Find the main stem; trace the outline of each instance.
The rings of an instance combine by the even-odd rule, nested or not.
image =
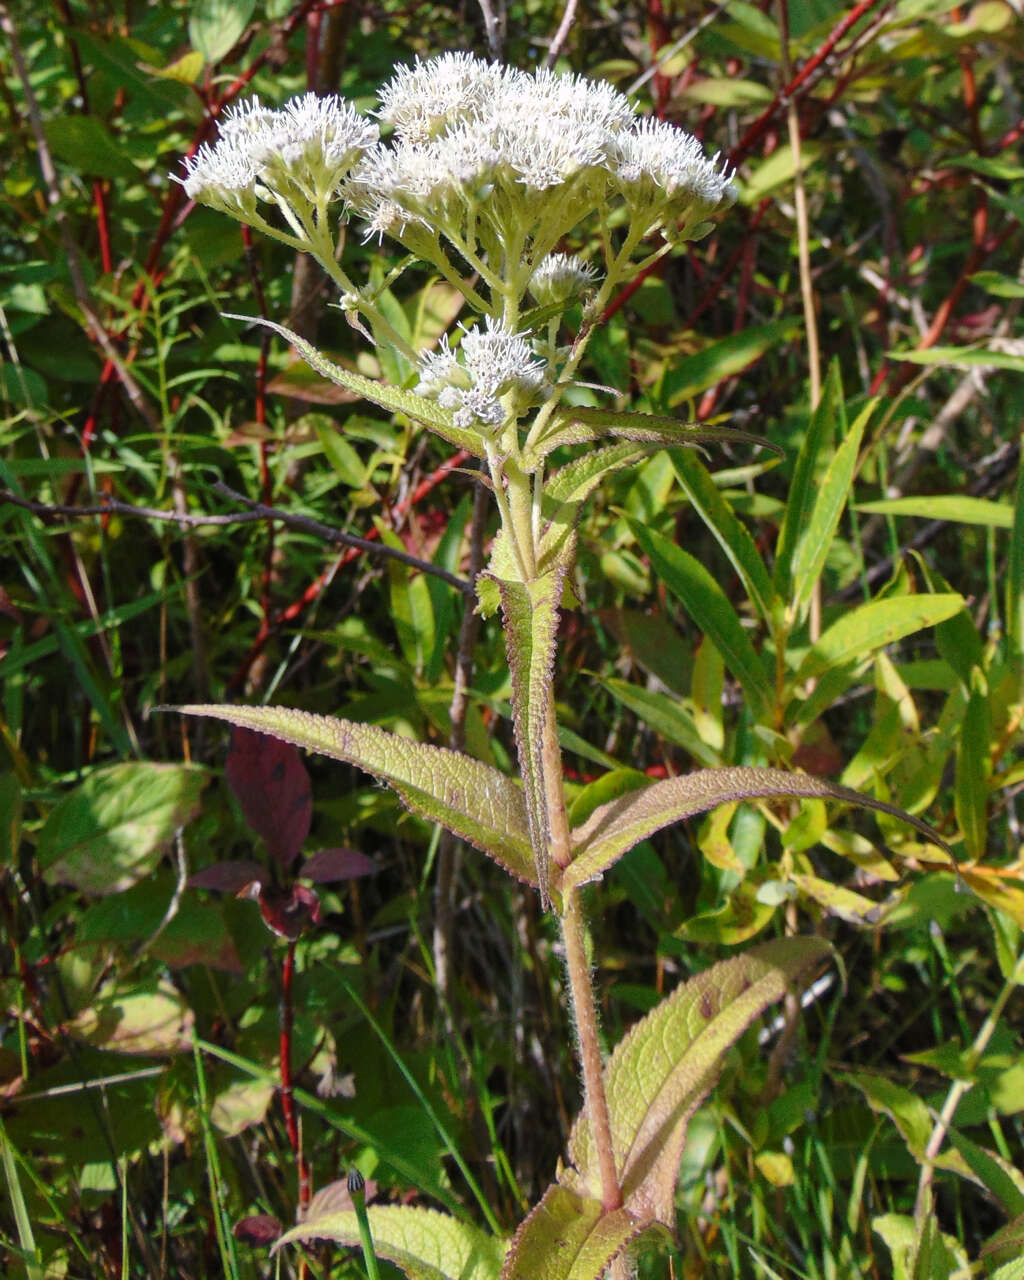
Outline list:
[[[610,1213],[622,1206],[622,1194],[615,1167],[610,1117],[605,1090],[594,987],[586,951],[586,927],[579,888],[569,890],[560,922],[564,946],[571,1003],[578,1039],[584,1086],[584,1108],[591,1127],[600,1172],[603,1210]],[[553,690],[548,690],[542,745],[545,790],[551,859],[560,868],[567,866],[571,858],[571,843],[565,802],[560,751],[558,745]]]

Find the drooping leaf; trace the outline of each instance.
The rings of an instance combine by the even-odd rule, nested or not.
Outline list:
[[[238,800],[247,823],[264,841],[269,855],[286,867],[298,853],[309,833],[312,813],[312,790],[309,776],[296,747],[273,736],[234,726],[225,771],[229,785]]]
[[[705,566],[694,557],[651,529],[636,521],[631,521],[631,527],[638,541],[651,560],[654,569],[670,591],[679,599],[695,622],[714,643],[728,668],[738,680],[757,715],[771,704],[772,690],[765,668],[726,593]]]
[[[804,658],[795,676],[797,684],[822,676],[828,671],[853,661],[865,659],[882,647],[952,617],[964,607],[963,597],[954,593],[945,594],[901,596],[870,601],[843,615],[825,631]]]
[[[692,712],[677,700],[666,698],[663,693],[613,677],[599,681],[616,699],[636,714],[655,732],[670,742],[682,747],[699,763],[712,767],[719,763],[720,755],[702,739]]]
[[[122,891],[152,873],[177,831],[198,813],[200,793],[206,782],[206,773],[194,767],[142,762],[127,762],[96,770],[52,809],[40,833],[37,848],[38,865],[46,882],[70,884],[88,894],[104,894]]]
[[[684,984],[631,1029],[610,1057],[604,1073],[612,1131],[613,1152],[625,1206],[644,1221],[674,1226],[674,1190],[688,1121],[717,1078],[726,1052],[756,1018],[831,955],[830,945],[818,938],[787,938],[770,942],[713,966]],[[570,1168],[564,1169],[559,1179],[579,1194],[597,1194],[601,1185],[596,1150],[589,1122],[584,1114],[576,1121],[569,1139]]]
[[[660,782],[599,807],[573,834],[574,859],[558,882],[562,892],[598,877],[627,850],[664,827],[727,802],[777,797],[834,799],[888,814],[908,823],[948,853],[948,847],[927,824],[900,809],[824,779],[767,767],[735,767],[703,770]]]
[[[777,349],[797,327],[797,322],[791,318],[747,327],[740,332],[712,341],[702,350],[679,361],[664,377],[662,389],[663,401],[673,407],[699,394],[711,386],[742,371],[771,349]]]
[[[624,1208],[604,1214],[600,1200],[553,1184],[517,1230],[501,1273],[501,1280],[598,1280],[627,1245],[645,1231],[649,1225]]]
[[[471,1224],[430,1209],[414,1206],[370,1206],[367,1211],[375,1252],[400,1268],[410,1280],[497,1280],[508,1241],[487,1234]],[[360,1245],[358,1218],[353,1210],[317,1214],[311,1212],[302,1223],[285,1233],[275,1244],[273,1252],[288,1244],[327,1239],[353,1248]]]
[[[479,432],[455,426],[452,414],[433,401],[416,394],[364,376],[335,364],[310,343],[288,328],[264,318],[225,313],[225,318],[240,320],[268,328],[287,340],[310,366],[324,377],[369,401],[395,413],[401,413],[431,430],[449,443],[478,457],[486,457],[486,447]]]
[[[966,1163],[972,1173],[998,1202],[1008,1217],[1024,1214],[1024,1174],[1006,1159],[994,1152],[982,1147],[957,1130],[952,1128],[949,1133],[949,1140]]]
[[[430,821],[437,822],[493,858],[510,873],[531,884],[537,884],[522,792],[511,778],[461,753],[410,740],[370,725],[284,708],[202,705],[189,705],[172,709],[188,715],[205,716],[273,735],[302,748],[350,763],[388,783],[411,810]]]
[[[513,721],[519,766],[523,777],[526,808],[542,901],[546,908],[549,901],[549,832],[546,775],[552,764],[545,760],[544,743],[548,716],[553,713],[552,689],[556,639],[564,573],[563,569],[526,583],[498,580],[505,622],[506,645],[513,688]]]

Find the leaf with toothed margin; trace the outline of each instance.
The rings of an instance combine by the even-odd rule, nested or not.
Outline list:
[[[527,583],[496,579],[502,602],[508,658],[513,689],[512,708],[518,760],[524,783],[526,810],[543,906],[549,906],[549,830],[543,742],[553,679],[558,620],[565,569],[561,567]]]
[[[351,764],[386,782],[411,811],[432,822],[436,822],[485,853],[516,878],[536,886],[537,881],[522,791],[511,778],[464,754],[400,737],[377,727],[286,708],[206,705],[187,705],[170,709],[184,714],[214,718],[276,737],[302,748]]]
[[[367,1213],[375,1253],[398,1266],[410,1280],[497,1280],[507,1244],[503,1239],[488,1235],[476,1227],[434,1210],[416,1206],[370,1206]],[[355,1211],[342,1210],[316,1216],[312,1214],[276,1242],[273,1252],[288,1244],[327,1239],[354,1248],[362,1243]]]
[[[607,439],[625,440],[662,447],[695,446],[703,443],[724,442],[739,442],[763,446],[781,455],[782,450],[768,440],[738,429],[683,422],[670,416],[573,406],[562,406],[553,413],[544,435],[524,454],[524,468],[528,471],[535,470],[546,456],[556,449],[565,445],[588,444]]]
[[[454,446],[481,458],[486,457],[486,447],[483,436],[478,432],[456,426],[451,412],[443,408],[435,401],[423,397],[410,390],[401,389],[361,375],[335,364],[310,343],[288,328],[264,318],[224,313],[225,318],[240,320],[268,328],[288,341],[311,368],[330,381],[391,412],[403,414],[426,427]]]
[[[631,1242],[648,1229],[650,1224],[639,1220],[625,1207],[605,1214],[600,1200],[553,1183],[518,1229],[506,1258],[500,1280],[598,1280]]]
[[[725,1054],[757,1017],[831,956],[831,945],[818,938],[789,938],[773,941],[714,965],[685,983],[634,1026],[615,1049],[604,1069],[615,1165],[626,1211],[643,1224],[658,1222],[675,1227],[674,1192],[689,1120],[717,1079]],[[582,1197],[600,1195],[600,1174],[594,1141],[585,1113],[574,1123],[569,1142],[570,1165],[559,1172],[559,1182]]]
[[[555,885],[563,893],[602,874],[636,844],[666,826],[730,802],[778,797],[832,799],[885,813],[909,824],[946,852],[954,866],[953,856],[948,846],[928,824],[896,807],[818,777],[765,767],[709,768],[657,783],[602,805],[580,826],[573,831],[573,860]]]

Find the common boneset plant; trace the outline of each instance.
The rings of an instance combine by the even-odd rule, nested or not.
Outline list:
[[[775,940],[712,967],[682,986],[633,1028],[605,1062],[602,1058],[580,892],[639,842],[672,823],[731,801],[764,797],[829,797],[895,813],[891,807],[815,778],[767,767],[705,769],[606,800],[572,825],[568,816],[553,694],[557,622],[573,567],[580,508],[605,478],[660,449],[722,439],[765,443],[735,430],[697,426],[664,416],[580,407],[567,401],[596,324],[616,291],[677,244],[699,238],[735,196],[728,173],[690,135],[670,124],[645,119],[610,85],[541,70],[530,73],[453,53],[400,69],[380,91],[377,115],[390,137],[343,100],[305,95],[274,111],[253,100],[225,114],[217,141],[188,158],[183,183],[188,194],[314,257],[337,286],[353,325],[410,363],[409,385],[400,388],[338,367],[295,333],[264,319],[323,376],[480,458],[501,520],[488,565],[477,581],[478,610],[502,618],[512,681],[512,715],[521,781],[464,754],[402,738],[373,726],[281,708],[190,706],[182,710],[261,731],[362,768],[388,784],[411,810],[467,841],[538,892],[561,928],[583,1080],[584,1103],[557,1178],[509,1243],[422,1207],[369,1209],[375,1249],[413,1275],[544,1280],[625,1274],[627,1251],[644,1231],[674,1228],[674,1189],[689,1118],[715,1082],[724,1054],[756,1017],[828,957],[828,944],[810,937]],[[368,240],[390,238],[440,274],[465,300],[468,318],[429,351],[413,351],[386,319],[371,290],[352,280],[336,256],[338,225],[355,218]],[[323,1238],[357,1246],[361,1237],[355,1212],[311,1214],[277,1244]],[[583,229],[593,250],[589,259],[558,250],[565,236]],[[582,324],[570,342],[560,343],[566,312],[582,304]],[[900,814],[935,840],[924,823]]]

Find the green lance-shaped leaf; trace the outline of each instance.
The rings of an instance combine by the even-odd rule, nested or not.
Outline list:
[[[356,766],[389,784],[411,811],[442,826],[487,854],[518,879],[536,885],[537,881],[522,792],[512,779],[468,755],[410,740],[377,727],[286,708],[265,708],[241,706],[188,705],[167,709],[220,720],[272,735],[297,746]]]
[[[765,668],[735,610],[715,578],[697,559],[657,533],[636,521],[630,521],[631,527],[640,544],[651,559],[652,566],[670,591],[679,599],[695,622],[714,643],[726,665],[739,681],[755,715],[763,713],[772,701],[772,688]]]
[[[776,594],[785,601],[791,598],[793,587],[793,560],[803,530],[807,527],[816,500],[819,457],[833,435],[833,426],[837,419],[841,432],[845,425],[837,362],[832,364],[826,379],[820,402],[812,414],[805,439],[798,455],[785,513],[777,542],[774,575]]]
[[[813,937],[775,940],[715,965],[685,983],[631,1029],[612,1054],[604,1070],[615,1163],[626,1208],[642,1221],[674,1226],[674,1191],[688,1120],[715,1083],[727,1051],[759,1015],[831,955],[829,943]],[[575,1123],[568,1142],[571,1167],[562,1170],[559,1180],[581,1195],[598,1194],[600,1175],[593,1136],[585,1112]]]
[[[1019,471],[1014,506],[1013,523],[1007,564],[1005,609],[1006,613],[1006,636],[1010,653],[1019,663],[1024,654],[1024,461],[1019,466]]]
[[[498,1280],[508,1241],[488,1235],[476,1227],[434,1210],[413,1206],[367,1208],[375,1253],[398,1266],[410,1280]],[[360,1245],[359,1223],[355,1211],[343,1210],[308,1216],[302,1223],[281,1236],[274,1246],[274,1253],[284,1245],[319,1240],[329,1240],[352,1248]]]
[[[648,1228],[649,1224],[625,1208],[605,1214],[600,1200],[555,1184],[548,1188],[541,1200],[520,1226],[514,1238],[501,1273],[501,1280],[598,1280],[628,1245]]]
[[[505,621],[506,644],[513,689],[513,720],[518,759],[523,778],[529,832],[536,864],[536,876],[545,908],[549,903],[549,834],[544,749],[546,719],[549,713],[560,602],[565,573],[564,566],[527,583],[497,579]]]
[[[988,831],[987,812],[991,770],[991,722],[988,688],[982,671],[976,667],[971,676],[969,699],[962,723],[956,755],[956,768],[954,792],[955,812],[970,858],[975,861],[983,859],[986,850]]]
[[[868,514],[888,515],[944,521],[984,527],[1009,529],[1013,526],[1014,510],[1010,504],[964,495],[935,495],[878,500],[855,504],[856,511]]]
[[[964,607],[963,597],[955,593],[903,596],[871,601],[843,615],[825,631],[804,658],[795,676],[798,685],[848,663],[864,659],[888,644],[952,617]]]
[[[389,411],[403,414],[426,427],[454,446],[481,458],[486,456],[486,447],[481,433],[456,426],[451,412],[436,403],[409,390],[401,389],[356,373],[335,364],[310,343],[288,328],[261,317],[248,317],[224,312],[225,318],[241,320],[268,328],[287,340],[299,353],[309,366],[332,382]]]
[[[568,566],[574,558],[576,530],[584,503],[606,478],[648,457],[657,446],[627,443],[612,446],[583,454],[556,471],[545,482],[542,500],[543,525],[538,551],[538,561],[542,572],[553,568],[558,563]]]
[[[773,589],[771,578],[752,536],[736,516],[700,460],[691,452],[678,451],[671,455],[675,472],[691,503],[717,540],[742,580],[748,595],[761,617],[767,621],[772,616]]]
[[[733,428],[683,422],[670,416],[632,412],[621,412],[574,406],[562,406],[554,412],[542,437],[529,449],[524,458],[525,469],[534,470],[554,449],[567,445],[589,444],[599,440],[614,439],[652,444],[659,447],[690,446],[715,442],[740,442],[762,446],[781,454],[780,449],[768,440]]]
[[[807,522],[798,532],[791,563],[792,597],[790,604],[792,615],[798,625],[806,616],[852,486],[856,464],[865,426],[874,411],[877,401],[872,400],[862,411],[849,429],[832,459],[816,491]]]
[[[817,777],[766,767],[735,767],[702,770],[659,782],[598,807],[572,834],[574,857],[557,886],[563,894],[583,883],[597,878],[627,851],[657,831],[673,823],[710,810],[723,803],[776,797],[832,799],[889,814],[906,822],[952,856],[949,848],[929,825],[894,806]]]

